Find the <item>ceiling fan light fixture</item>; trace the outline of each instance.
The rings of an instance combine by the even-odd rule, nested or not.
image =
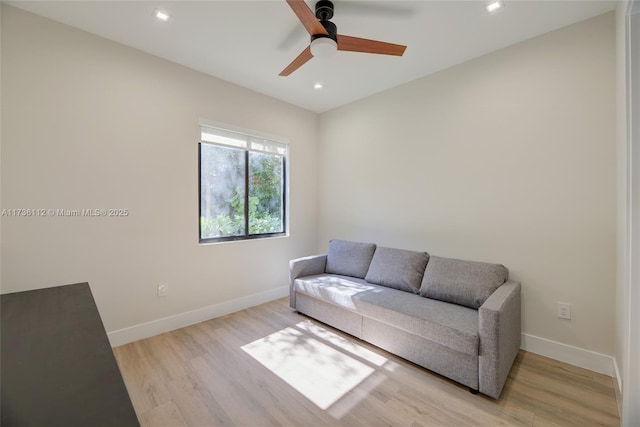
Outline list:
[[[320,58],[333,56],[337,51],[337,43],[332,38],[328,37],[319,37],[311,41],[310,47],[313,57],[318,57]]]

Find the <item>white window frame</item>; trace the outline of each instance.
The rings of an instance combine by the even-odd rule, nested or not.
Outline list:
[[[204,119],[199,119],[200,136],[198,144],[198,239],[200,244],[206,244],[226,242],[285,237],[289,235],[290,213],[289,193],[290,173],[289,144],[286,138],[281,137]],[[201,160],[200,156],[202,143],[228,148],[233,148],[251,152],[271,154],[283,157],[283,176],[284,180],[283,197],[283,212],[284,232],[260,234],[248,234],[248,229],[242,236],[232,236],[208,238],[202,238],[201,231]]]

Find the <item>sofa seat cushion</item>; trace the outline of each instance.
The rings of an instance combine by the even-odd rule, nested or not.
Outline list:
[[[413,294],[388,288],[380,288],[359,293],[352,297],[360,313],[365,316],[385,323],[468,355],[478,355],[478,311],[470,308],[435,300],[419,297]]]
[[[429,257],[429,253],[383,247],[377,247],[374,254],[365,279],[368,282],[416,294],[418,293]]]
[[[508,270],[503,265],[468,261],[432,256],[429,260],[419,292],[422,296],[465,306],[476,309],[480,307],[492,293],[508,279]]]
[[[361,243],[334,239],[329,242],[329,247],[327,256],[326,273],[348,276],[363,279],[367,273],[373,256],[376,249],[376,245],[372,243]]]
[[[365,280],[347,276],[328,274],[320,274],[299,278],[294,280],[293,284],[295,291],[355,311],[356,309],[354,298],[358,294],[376,289],[376,285],[369,284]]]

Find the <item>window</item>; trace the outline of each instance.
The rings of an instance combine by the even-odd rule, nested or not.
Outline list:
[[[199,208],[199,237],[201,243],[260,238],[285,235],[286,231],[286,163],[288,152],[287,144],[242,133],[205,125],[201,125],[201,136],[199,146],[199,165],[200,169],[199,190],[200,199]]]

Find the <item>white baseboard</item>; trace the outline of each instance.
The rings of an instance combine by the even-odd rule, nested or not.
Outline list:
[[[539,337],[522,333],[521,349],[547,357],[576,366],[617,378],[618,373],[614,357],[565,344]]]
[[[614,371],[615,375],[614,377],[616,381],[617,393],[622,394],[622,381],[621,376],[617,362],[616,358],[614,356],[613,361]]]
[[[177,329],[225,315],[284,297],[289,295],[289,287],[285,286],[225,302],[205,307],[191,311],[113,331],[107,333],[111,346],[114,347]]]
[[[614,369],[615,373],[614,382],[616,401],[618,408],[618,412],[621,417],[622,413],[622,377],[621,377],[616,358],[614,356],[613,361]]]

